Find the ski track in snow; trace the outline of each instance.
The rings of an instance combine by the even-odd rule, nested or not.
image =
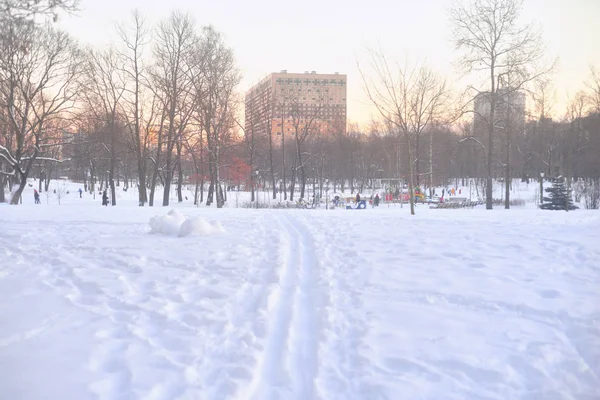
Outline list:
[[[269,326],[265,352],[257,374],[254,378],[249,393],[249,399],[277,399],[282,398],[315,399],[314,381],[317,370],[317,345],[318,336],[315,303],[317,296],[315,284],[316,278],[316,258],[310,235],[299,221],[287,215],[280,215],[278,219],[282,245],[279,256],[280,267],[279,280],[274,290],[269,296]]]
[[[251,400],[306,399],[536,399],[600,399],[600,249],[597,245],[600,220],[569,213],[569,218],[581,218],[578,224],[547,211],[533,217],[515,211],[489,221],[486,213],[432,210],[415,219],[389,210],[343,211],[281,210],[224,210],[219,216],[227,233],[220,236],[178,238],[150,235],[147,221],[157,210],[132,208],[111,216],[112,209],[102,209],[89,217],[55,209],[57,217],[28,208],[0,208],[0,333],[1,398],[81,400],[94,399],[241,399]],[[211,210],[185,210],[204,217],[218,215]],[[1,214],[13,209],[17,216]]]

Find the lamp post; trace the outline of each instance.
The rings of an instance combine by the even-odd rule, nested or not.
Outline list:
[[[543,184],[544,172],[540,172],[540,207],[543,202]]]
[[[473,178],[469,177],[469,202],[473,201],[472,200],[472,196],[471,183],[472,179]]]
[[[328,210],[328,196],[329,184],[329,180],[327,179],[325,179],[325,183],[326,199],[326,210]]]

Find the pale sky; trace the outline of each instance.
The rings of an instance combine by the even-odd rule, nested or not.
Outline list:
[[[348,75],[348,122],[367,123],[375,112],[366,99],[356,62],[367,63],[365,52],[366,46],[382,48],[393,59],[406,55],[412,60],[425,60],[430,67],[454,82],[457,74],[453,65],[457,55],[453,50],[447,13],[452,0],[372,0],[368,1],[348,0],[305,0],[292,2],[268,0],[81,0],[81,11],[75,16],[63,17],[58,24],[73,34],[83,44],[102,46],[115,39],[114,23],[128,19],[132,10],[138,8],[151,24],[167,16],[174,9],[190,13],[199,25],[211,24],[224,35],[227,42],[234,50],[238,64],[244,76],[240,89],[241,93],[270,73],[285,69],[292,72],[316,71],[321,74],[337,72]],[[543,30],[548,56],[559,58],[559,67],[553,78],[557,94],[556,115],[562,117],[567,96],[583,88],[583,81],[588,78],[590,63],[600,67],[600,0],[526,0],[523,19],[537,23]]]

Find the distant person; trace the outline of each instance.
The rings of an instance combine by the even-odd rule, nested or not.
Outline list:
[[[83,192],[81,188],[79,188],[78,193],[79,191],[80,198],[82,198],[82,194]]]
[[[361,198],[359,193],[357,193],[356,198],[355,200],[357,204],[360,202]]]
[[[41,204],[40,199],[39,193],[38,193],[36,189],[34,189],[34,198],[35,204]]]
[[[102,196],[102,205],[104,206],[108,206],[109,200],[108,202],[108,197],[107,192],[108,191],[104,190]]]
[[[376,194],[374,200],[374,206],[377,207],[378,207],[378,206],[380,202],[380,198],[378,194]]]

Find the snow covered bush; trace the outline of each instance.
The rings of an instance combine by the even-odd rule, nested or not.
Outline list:
[[[225,232],[224,228],[218,220],[210,223],[200,217],[193,217],[187,218],[177,211],[173,209],[166,216],[156,216],[150,219],[151,233],[182,237],[193,236],[203,236],[221,233]]]
[[[207,235],[212,232],[212,228],[210,224],[205,220],[199,217],[193,217],[187,219],[181,224],[178,235],[181,237],[193,235]]]
[[[577,181],[572,184],[573,188],[573,193],[575,198],[575,202],[580,203],[581,199],[585,192],[585,184],[580,180]]]
[[[151,233],[156,233],[168,235],[179,235],[181,225],[185,221],[185,217],[175,209],[171,209],[166,216],[156,216],[150,219]]]

